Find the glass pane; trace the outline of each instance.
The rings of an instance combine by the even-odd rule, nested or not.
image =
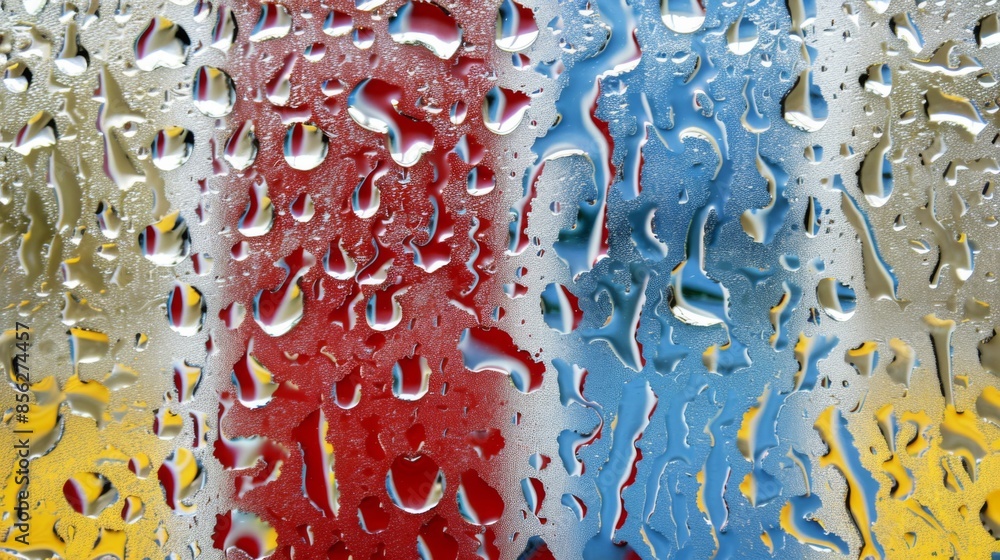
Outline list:
[[[32,559],[249,558],[587,558],[797,558],[824,552],[843,558],[983,558],[1000,554],[1000,388],[1000,338],[996,337],[997,114],[1000,23],[994,3],[641,0],[352,0],[277,2],[7,0],[0,10],[0,315],[1,439],[0,556]]]

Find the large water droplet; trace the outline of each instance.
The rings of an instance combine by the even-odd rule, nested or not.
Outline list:
[[[499,135],[505,135],[514,131],[521,122],[530,105],[530,97],[525,93],[495,86],[485,94],[482,109],[483,121],[488,130]]]
[[[228,74],[218,68],[203,66],[195,73],[192,95],[194,105],[201,113],[209,117],[218,118],[228,115],[232,110],[236,101],[236,92],[234,83]]]
[[[186,162],[192,154],[194,149],[194,133],[182,127],[174,126],[160,130],[151,143],[150,150],[153,163],[157,168],[168,171],[178,168]]]
[[[757,25],[752,21],[741,14],[739,18],[730,26],[726,34],[728,47],[730,51],[737,55],[744,55],[748,53],[757,45],[759,38]]]
[[[167,456],[157,471],[157,477],[165,498],[166,505],[179,515],[195,515],[197,508],[194,499],[199,490],[204,486],[206,478],[203,466],[190,449],[180,447]]]
[[[101,474],[92,472],[81,472],[69,478],[63,485],[63,495],[74,511],[87,517],[96,519],[104,509],[110,506],[117,501],[119,494],[108,478]]]
[[[407,512],[416,514],[425,512],[435,507],[443,496],[445,489],[445,479],[444,472],[440,469],[435,461],[427,455],[419,454],[413,457],[399,456],[392,462],[386,477],[386,489],[394,505]]]
[[[807,69],[802,71],[793,87],[782,102],[784,119],[790,124],[808,132],[817,132],[826,124],[828,114],[827,104],[819,87],[812,82],[812,71]]]
[[[260,290],[253,301],[253,316],[255,321],[265,333],[273,337],[281,336],[296,326],[302,318],[304,311],[304,295],[299,285],[299,281],[315,263],[315,259],[311,254],[300,247],[284,258],[279,260],[275,265],[285,270],[286,276],[283,282],[274,290]]]
[[[56,67],[63,73],[69,76],[78,76],[83,74],[87,70],[89,63],[89,53],[80,45],[75,22],[70,22],[65,32],[63,47],[54,62]]]
[[[348,113],[355,122],[366,129],[387,135],[387,142],[390,155],[396,163],[404,167],[411,167],[419,161],[422,155],[430,151],[434,145],[434,128],[430,124],[402,114],[398,110],[398,105],[402,98],[402,88],[378,79],[364,79],[352,90],[348,97]]]
[[[151,71],[159,67],[174,68],[180,68],[184,65],[191,42],[184,29],[167,18],[161,17],[151,19],[144,31],[137,37],[134,46],[134,53],[137,67],[146,71]]]
[[[24,62],[13,62],[8,65],[4,71],[3,82],[6,88],[12,93],[22,93],[28,90],[33,76],[31,71]]]
[[[828,277],[820,280],[817,286],[817,300],[829,316],[838,321],[846,321],[854,315],[856,308],[856,295],[854,290],[846,284],[838,282],[835,278]]]
[[[285,160],[293,169],[304,170],[310,170],[319,166],[327,156],[329,140],[324,132],[316,125],[309,123],[295,123],[287,129],[283,146]]]
[[[35,150],[55,145],[59,135],[55,120],[51,114],[45,111],[40,111],[30,118],[17,134],[11,147],[16,152],[26,156]]]
[[[475,470],[468,470],[461,475],[460,485],[457,494],[460,515],[468,522],[480,526],[490,525],[499,521],[503,514],[505,508],[505,504],[499,493],[484,480],[480,476]]]
[[[274,215],[273,206],[271,200],[268,196],[267,184],[262,180],[253,185],[249,191],[249,199],[245,210],[239,221],[238,230],[247,237],[258,237],[264,235],[270,231],[273,223]]]
[[[180,211],[175,211],[157,222],[146,227],[138,236],[138,242],[140,250],[144,257],[159,266],[174,266],[180,263],[189,253],[190,247],[190,236],[186,222],[180,215]]]
[[[291,29],[292,23],[292,19],[287,9],[284,5],[273,2],[262,2],[258,19],[250,34],[250,41],[259,42],[283,37],[287,35]]]
[[[278,545],[278,532],[268,523],[253,513],[234,509],[216,517],[214,532],[212,537],[215,548],[222,550],[224,555],[228,556],[233,555],[245,556],[255,560],[262,560],[273,555]],[[238,550],[237,554],[230,554]]]
[[[259,143],[255,134],[254,122],[249,120],[241,124],[233,133],[226,144],[223,153],[223,157],[233,168],[241,171],[246,169],[251,166],[256,159],[259,147]]]
[[[418,400],[428,393],[429,381],[432,371],[425,356],[414,356],[400,360],[393,366],[392,375],[393,382],[392,387],[393,395],[401,400],[414,401]]]
[[[449,59],[458,49],[462,40],[462,31],[449,13],[434,3],[423,1],[415,2],[411,0],[396,10],[396,14],[389,20],[388,28],[391,38],[398,43],[424,46],[440,59]]]
[[[213,28],[211,39],[211,46],[225,52],[235,43],[238,35],[238,25],[234,13],[228,6],[223,5],[218,8],[216,22]]]
[[[328,35],[334,37],[347,36],[353,29],[353,19],[349,14],[336,10],[331,10],[324,21],[323,28],[323,32]]]
[[[662,20],[669,29],[677,33],[688,34],[699,30],[705,22],[706,12],[702,0],[660,0],[660,11]]]
[[[177,281],[167,297],[167,317],[170,328],[182,336],[193,336],[201,331],[207,311],[207,305],[200,291],[196,288],[183,282]]]
[[[538,36],[539,30],[531,9],[512,0],[503,0],[498,8],[496,20],[496,36],[495,40],[497,47],[504,51],[515,52],[525,49],[533,44]]]

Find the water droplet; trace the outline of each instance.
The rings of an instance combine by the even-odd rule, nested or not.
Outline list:
[[[994,13],[986,16],[979,20],[975,28],[975,34],[977,43],[980,48],[991,48],[1000,45],[1000,14]]]
[[[315,263],[315,258],[308,252],[300,247],[274,265],[285,270],[286,276],[283,282],[273,290],[260,290],[253,301],[253,317],[264,332],[273,337],[281,336],[296,326],[302,318],[304,310],[304,296],[298,282]]]
[[[14,62],[6,66],[4,74],[3,81],[6,88],[12,93],[22,93],[28,90],[33,76],[32,72],[24,62]]]
[[[495,40],[497,47],[504,51],[513,52],[524,50],[533,44],[538,36],[539,30],[531,9],[512,0],[502,0],[497,12],[496,23],[496,36]]]
[[[204,66],[195,73],[192,95],[193,104],[201,113],[208,117],[219,118],[227,115],[231,112],[236,101],[236,93],[235,86],[230,76],[223,71],[214,67]]]
[[[250,40],[254,42],[260,42],[272,39],[282,38],[290,32],[292,25],[292,19],[287,9],[284,5],[273,2],[263,2],[261,5],[258,19],[250,34]]]
[[[294,123],[286,131],[283,147],[285,160],[292,169],[305,170],[310,170],[319,166],[327,156],[329,140],[324,132],[317,126],[310,123]]]
[[[505,504],[499,493],[484,480],[480,476],[476,470],[468,470],[461,475],[460,484],[457,493],[459,512],[466,521],[475,525],[486,526],[495,523],[501,519],[505,508]]]
[[[929,87],[925,96],[927,116],[930,123],[935,124],[950,124],[955,125],[975,137],[986,128],[986,124],[972,101],[961,95],[945,93],[935,87]]]
[[[398,111],[398,105],[402,98],[402,88],[381,80],[370,78],[362,81],[352,90],[348,97],[348,113],[357,124],[368,130],[387,135],[387,143],[391,157],[398,164],[404,167],[412,167],[419,161],[422,155],[430,151],[434,145],[434,128],[429,124],[402,114]]]
[[[496,186],[496,181],[493,173],[487,166],[476,166],[471,169],[467,177],[467,192],[473,196],[483,196],[488,194],[493,191]]]
[[[341,240],[336,239],[330,243],[328,250],[323,259],[324,270],[331,276],[339,280],[347,280],[354,276],[357,266],[355,260],[345,251]]]
[[[883,97],[888,97],[892,90],[892,72],[889,64],[875,64],[868,67],[867,71],[862,77],[862,82],[865,90]]]
[[[380,533],[389,527],[390,515],[383,505],[380,499],[374,496],[369,496],[362,499],[358,507],[358,517],[362,530],[370,534],[376,534]]]
[[[217,9],[217,18],[212,30],[211,41],[211,46],[224,52],[228,51],[231,46],[235,43],[238,35],[238,26],[236,18],[233,12],[228,6],[222,5]]]
[[[407,288],[402,286],[393,286],[373,293],[367,302],[365,315],[368,326],[377,331],[389,331],[399,325],[403,317],[403,311],[399,298],[406,293]]]
[[[224,149],[223,157],[233,168],[241,171],[246,169],[252,165],[257,156],[259,145],[255,132],[253,121],[248,120],[242,123],[233,133],[227,142]]]
[[[896,37],[904,42],[911,52],[918,53],[923,49],[923,39],[922,34],[909,13],[902,13],[894,16],[890,21],[890,29]]]
[[[290,212],[293,218],[298,222],[303,223],[307,223],[311,220],[315,213],[315,205],[311,196],[307,193],[298,196],[292,203],[290,207]]]
[[[205,484],[206,476],[201,462],[196,458],[191,450],[182,447],[177,449],[167,456],[157,471],[157,477],[165,498],[166,505],[180,515],[195,515],[197,508],[194,503],[195,496]]]
[[[157,222],[146,227],[138,236],[138,242],[141,253],[144,257],[158,266],[174,266],[180,263],[190,252],[190,237],[186,221],[181,217],[179,211],[175,211]]]
[[[784,120],[793,126],[809,132],[817,132],[826,124],[828,116],[828,109],[827,104],[819,87],[813,83],[811,70],[807,69],[801,72],[795,84],[786,96],[782,103]]]
[[[184,128],[175,126],[160,130],[154,138],[150,146],[152,161],[157,168],[168,171],[179,168],[190,158],[194,150],[194,133]]]
[[[144,30],[136,39],[134,46],[134,52],[136,64],[141,70],[150,71],[162,67],[176,69],[184,66],[191,43],[189,38],[184,29],[167,18],[161,17],[154,17],[148,24]]]
[[[518,390],[528,393],[541,388],[545,366],[533,360],[528,352],[520,350],[507,332],[497,329],[474,328],[464,330],[460,339],[459,346],[465,367],[474,372],[494,371],[507,375]]]
[[[258,237],[264,235],[270,231],[274,220],[274,212],[271,200],[268,196],[267,183],[261,180],[254,183],[249,190],[249,194],[247,206],[239,221],[238,230],[247,237]]]
[[[392,462],[386,477],[386,489],[392,502],[398,507],[404,511],[415,514],[423,513],[435,507],[444,495],[445,489],[445,478],[444,473],[433,459],[427,455],[418,454],[412,457],[399,456]]]
[[[892,148],[891,131],[891,120],[887,119],[878,142],[866,155],[858,171],[858,181],[868,203],[875,207],[880,207],[887,203],[894,187],[893,168],[889,153]]]
[[[278,532],[268,523],[255,514],[234,509],[223,514],[217,515],[212,538],[215,548],[222,550],[225,555],[229,556],[236,550],[240,556],[245,556],[255,560],[262,560],[271,556],[277,550],[278,542]]]
[[[741,14],[739,18],[731,24],[726,34],[728,47],[731,52],[737,55],[744,55],[749,53],[757,44],[759,39],[757,25],[752,21]]]
[[[334,37],[339,37],[348,35],[353,29],[353,19],[349,14],[336,10],[331,10],[328,14],[324,21],[323,28],[323,32],[328,35]]]
[[[145,512],[145,505],[139,497],[135,496],[128,496],[123,500],[122,509],[120,515],[121,519],[127,524],[132,524],[142,519]]]
[[[506,89],[496,86],[487,92],[484,98],[482,110],[482,115],[485,126],[492,132],[499,135],[505,135],[514,131],[521,122],[530,105],[530,99],[528,95],[519,91]]]
[[[251,338],[246,352],[234,365],[231,375],[239,401],[242,405],[248,408],[259,408],[268,404],[278,387],[273,381],[273,376],[270,370],[263,365],[258,359],[251,354],[254,344]]]
[[[17,134],[11,147],[16,152],[22,155],[27,156],[37,149],[54,146],[59,136],[55,120],[51,114],[45,111],[40,111],[30,118]]]
[[[850,286],[828,277],[820,280],[817,286],[817,300],[829,316],[838,321],[846,321],[854,315],[857,305],[855,292]]]
[[[705,22],[706,16],[706,10],[702,0],[660,0],[660,7],[661,19],[668,29],[677,33],[686,34],[693,33],[699,30]]]
[[[392,388],[393,395],[401,400],[414,401],[421,399],[428,392],[431,368],[425,356],[414,356],[397,361],[392,370],[392,377],[393,381]]]
[[[63,495],[74,511],[85,516],[96,519],[104,509],[114,504],[118,499],[119,493],[109,480],[102,474],[91,472],[81,472],[69,478],[63,485]]]
[[[388,27],[390,35],[394,41],[401,44],[418,45],[425,47],[439,58],[446,60],[455,54],[462,42],[462,31],[449,13],[435,3],[423,1],[415,2],[411,0],[396,10],[395,15],[389,20]]]
[[[167,317],[170,328],[182,336],[193,336],[201,331],[207,311],[207,305],[200,291],[191,285],[177,281],[167,297]]]
[[[371,47],[374,43],[375,37],[375,33],[374,29],[366,27],[356,27],[352,33],[352,43],[359,49],[365,50]]]
[[[334,453],[333,445],[328,441],[329,433],[329,424],[322,409],[318,409],[308,415],[292,432],[292,436],[297,443],[302,454],[302,473],[301,477],[303,493],[312,505],[325,517],[332,518],[337,516],[339,509],[339,492],[335,476]]]
[[[87,70],[89,63],[89,53],[80,45],[75,22],[70,22],[66,29],[63,46],[57,57],[54,61],[55,67],[68,76],[80,76]]]
[[[69,340],[70,358],[73,365],[98,362],[106,355],[109,347],[109,338],[105,333],[89,329],[74,327],[68,331]]]

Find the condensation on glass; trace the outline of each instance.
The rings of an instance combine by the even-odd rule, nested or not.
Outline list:
[[[986,557],[1000,553],[1000,388],[1000,337],[996,337],[998,83],[1000,24],[994,2],[601,0],[352,0],[277,2],[8,0],[0,10],[0,366],[6,381],[0,394],[0,555],[31,559],[244,558],[795,558]]]

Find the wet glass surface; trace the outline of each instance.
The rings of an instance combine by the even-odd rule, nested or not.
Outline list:
[[[997,164],[1000,22],[994,1],[547,0],[115,1],[9,0],[0,5],[0,367],[6,380],[0,393],[0,557],[36,559],[351,558],[977,558],[1000,556],[1000,340],[991,306],[998,302]]]

